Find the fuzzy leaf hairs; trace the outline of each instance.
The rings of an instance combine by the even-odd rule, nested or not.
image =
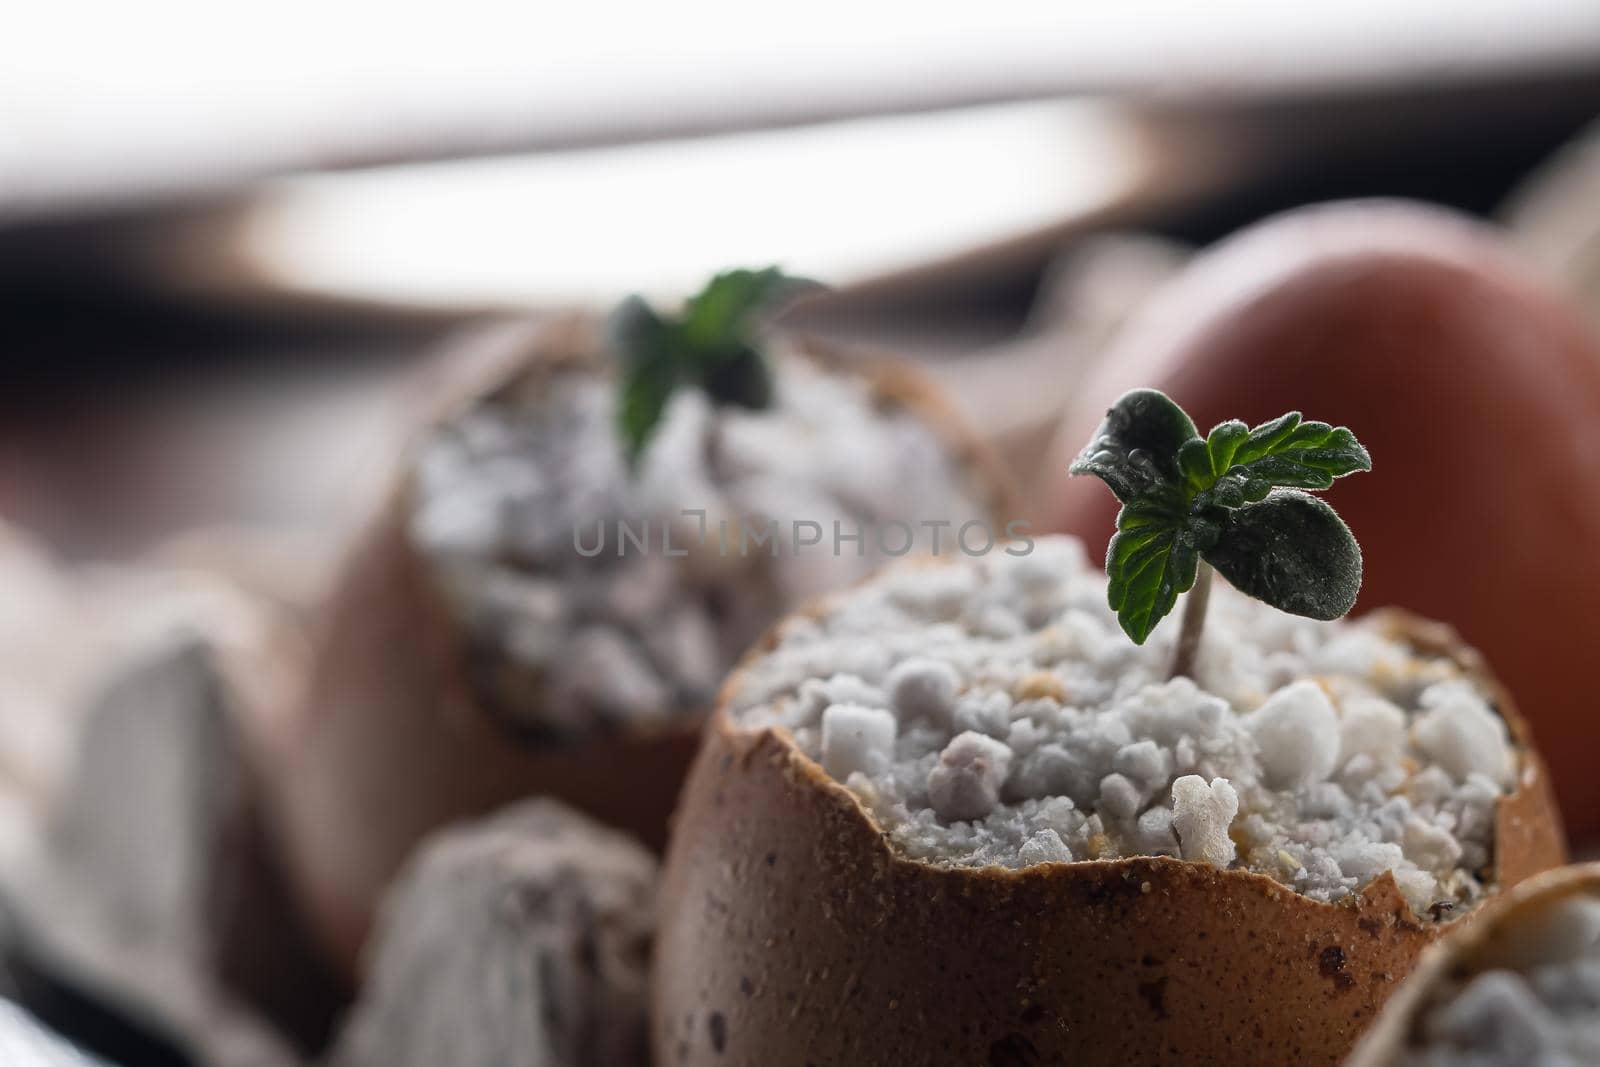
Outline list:
[[[1204,618],[1212,567],[1242,592],[1289,613],[1326,621],[1344,616],[1354,604],[1362,581],[1360,548],[1344,523],[1327,503],[1300,490],[1329,488],[1337,477],[1371,469],[1370,456],[1349,429],[1306,420],[1296,411],[1252,428],[1237,419],[1220,423],[1202,439],[1187,414],[1163,392],[1144,388],[1127,393],[1117,401],[1069,471],[1101,477],[1122,504],[1107,555],[1108,599],[1128,637],[1140,645],[1175,605],[1178,595],[1194,590],[1186,605],[1172,675],[1190,674]]]
[[[635,469],[676,388],[686,384],[700,387],[714,403],[760,410],[771,405],[773,388],[770,371],[755,341],[758,320],[798,294],[819,288],[816,283],[786,275],[774,266],[762,270],[738,269],[718,274],[673,317],[661,316],[637,295],[626,298],[612,314],[609,325],[612,344],[621,356],[622,372],[616,414],[617,428],[630,467]]]

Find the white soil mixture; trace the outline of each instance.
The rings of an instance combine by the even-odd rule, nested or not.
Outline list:
[[[928,549],[942,535],[941,553],[957,552],[955,535],[965,522],[988,519],[981,490],[931,426],[903,407],[883,400],[863,377],[830,371],[780,344],[774,357],[775,401],[770,409],[715,408],[693,387],[676,392],[634,475],[625,463],[614,422],[615,384],[591,367],[565,368],[516,393],[481,404],[431,435],[417,454],[410,532],[469,639],[468,658],[476,689],[502,716],[536,733],[559,736],[707,710],[727,670],[768,624],[814,595],[858,581],[891,556]],[[626,523],[634,540],[624,540],[617,523]]]
[[[1280,613],[1216,582],[1194,680],[1166,678],[1179,625],[1176,614],[1141,648],[1125,638],[1106,604],[1105,578],[1073,539],[1042,538],[1028,555],[995,554],[947,565],[901,566],[828,603],[821,616],[789,620],[774,651],[754,659],[733,697],[732,716],[744,727],[778,726],[791,732],[798,747],[857,795],[900,853],[949,865],[1022,867],[1043,862],[1162,855],[1261,872],[1318,901],[1337,901],[1390,870],[1414,910],[1474,900],[1491,857],[1497,800],[1515,784],[1520,759],[1487,696],[1455,663],[1418,653],[1367,624],[1314,622]]]
[[[1572,1067],[1600,1063],[1600,900],[1592,895],[1570,896],[1520,919],[1509,941],[1512,955],[1452,989],[1420,1016],[1415,1037],[1420,1043],[1397,1058],[1404,1067]]]

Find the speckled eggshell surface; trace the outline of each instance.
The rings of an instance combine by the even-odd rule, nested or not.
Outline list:
[[[1432,939],[1459,922],[1434,923],[1415,916],[1387,873],[1343,904],[1317,903],[1264,876],[1157,857],[1038,865],[1022,869],[942,867],[898,857],[854,796],[774,730],[744,731],[721,712],[712,720],[677,814],[663,890],[655,969],[654,1053],[659,1064],[1028,1064],[1337,1064]],[[1539,758],[1526,749],[1522,778],[1498,808],[1495,886],[1505,886],[1563,860],[1559,826]],[[1519,744],[1527,737],[1508,698],[1498,704]],[[1446,637],[1437,627],[1416,626],[1417,643],[1435,647]],[[741,682],[736,674],[724,691],[725,705]]]

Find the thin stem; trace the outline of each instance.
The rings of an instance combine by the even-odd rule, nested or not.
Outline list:
[[[724,464],[724,440],[722,422],[719,409],[713,408],[703,425],[702,436],[702,460],[713,481],[719,483],[725,480],[722,471]]]
[[[1199,646],[1209,599],[1213,569],[1208,563],[1200,561],[1195,582],[1186,598],[1181,623],[1181,627],[1169,678],[1192,677],[1195,660]]]

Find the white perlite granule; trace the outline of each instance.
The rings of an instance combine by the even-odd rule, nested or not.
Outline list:
[[[1194,679],[1166,679],[1178,627],[1176,616],[1142,648],[1127,640],[1105,603],[1105,580],[1073,540],[1047,537],[1023,556],[1019,547],[945,565],[897,567],[827,604],[821,615],[785,622],[777,648],[753,661],[734,694],[732,713],[740,726],[787,728],[799,748],[858,796],[904,855],[967,867],[1158,855],[1259,871],[1316,900],[1335,901],[1389,871],[1419,914],[1438,901],[1473,901],[1492,854],[1496,801],[1514,785],[1518,762],[1504,722],[1472,679],[1449,659],[1425,655],[1363,623],[1320,623],[1289,616],[1221,587],[1213,597]]]
[[[865,378],[830,371],[779,344],[774,346],[775,404],[765,411],[713,407],[696,388],[677,391],[635,474],[627,470],[614,421],[615,383],[591,367],[567,368],[512,397],[481,404],[434,432],[417,454],[410,531],[469,637],[469,666],[480,693],[525,727],[553,734],[578,734],[602,725],[705,710],[734,660],[766,626],[812,596],[860,580],[889,557],[932,549],[954,554],[961,527],[975,521],[988,530],[986,508],[972,479],[929,425],[901,406],[882,403]],[[984,540],[974,528],[966,543],[980,548]]]
[[[1512,955],[1454,987],[1420,1015],[1414,1036],[1417,1043],[1398,1058],[1402,1067],[1573,1067],[1600,1062],[1600,899],[1585,895],[1565,898],[1520,921],[1508,941]]]

